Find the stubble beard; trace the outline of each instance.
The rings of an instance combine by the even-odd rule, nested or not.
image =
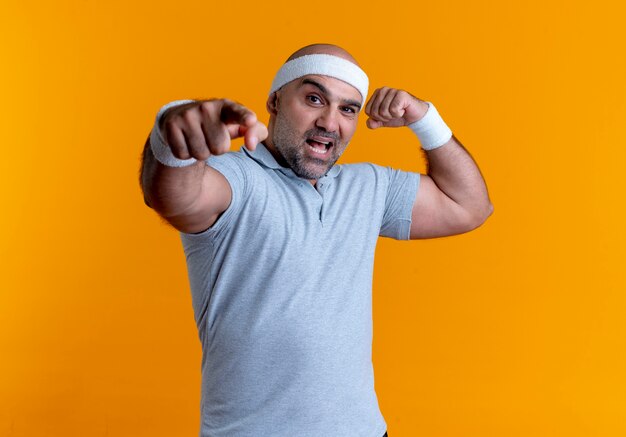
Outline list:
[[[305,148],[309,147],[305,140],[308,137],[316,135],[328,135],[318,129],[307,130],[302,136],[296,131],[280,112],[276,116],[274,127],[273,138],[274,145],[295,174],[299,177],[310,180],[317,180],[326,174],[339,158],[337,152],[340,146],[337,141],[335,136],[334,144],[328,152],[330,156],[328,160],[311,157],[305,155]]]

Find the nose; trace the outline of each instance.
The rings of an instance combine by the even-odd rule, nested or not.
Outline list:
[[[320,113],[316,121],[316,127],[326,130],[328,132],[336,132],[339,127],[337,116],[337,111],[333,110],[331,107],[327,107]]]

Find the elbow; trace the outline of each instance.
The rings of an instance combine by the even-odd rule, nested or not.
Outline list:
[[[494,209],[492,202],[488,202],[487,207],[483,210],[480,221],[479,225],[483,224],[493,213]]]
[[[484,217],[483,222],[486,221],[487,218],[493,214],[494,208],[492,203],[490,202],[489,202],[487,207],[485,216]]]
[[[469,230],[475,229],[482,225],[493,213],[494,209],[493,205],[490,201],[486,205],[472,214],[468,224]]]

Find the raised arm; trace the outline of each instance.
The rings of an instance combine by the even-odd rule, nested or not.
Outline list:
[[[410,239],[418,239],[448,236],[467,232],[479,226],[490,216],[493,211],[485,182],[476,163],[468,152],[453,135],[445,144],[426,152],[428,172],[420,176],[420,186],[413,206]],[[370,128],[407,126],[422,119],[429,109],[429,104],[402,90],[384,87],[376,90],[370,99],[365,110],[369,117],[367,124]]]
[[[267,127],[258,121],[255,114],[244,106],[226,99],[220,100],[196,101],[172,107],[161,116],[159,126],[164,148],[160,152],[157,160],[151,146],[149,137],[143,149],[140,183],[144,196],[144,202],[178,230],[187,233],[200,232],[210,227],[229,206],[231,199],[230,185],[221,173],[207,165],[205,161],[212,155],[219,155],[229,151],[231,138],[244,137],[246,147],[252,151],[267,135]]]

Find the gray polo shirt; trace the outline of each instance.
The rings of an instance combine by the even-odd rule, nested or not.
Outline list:
[[[195,317],[202,346],[202,368],[201,437],[322,437],[381,437],[387,429],[375,392],[372,360],[372,281],[375,246],[379,235],[408,240],[412,206],[419,186],[419,173],[405,172],[368,163],[336,165],[315,186],[279,165],[267,149],[260,143],[254,153],[245,149],[210,158],[208,163],[225,176],[232,188],[232,203],[209,230],[196,234],[180,233],[186,258]]]

